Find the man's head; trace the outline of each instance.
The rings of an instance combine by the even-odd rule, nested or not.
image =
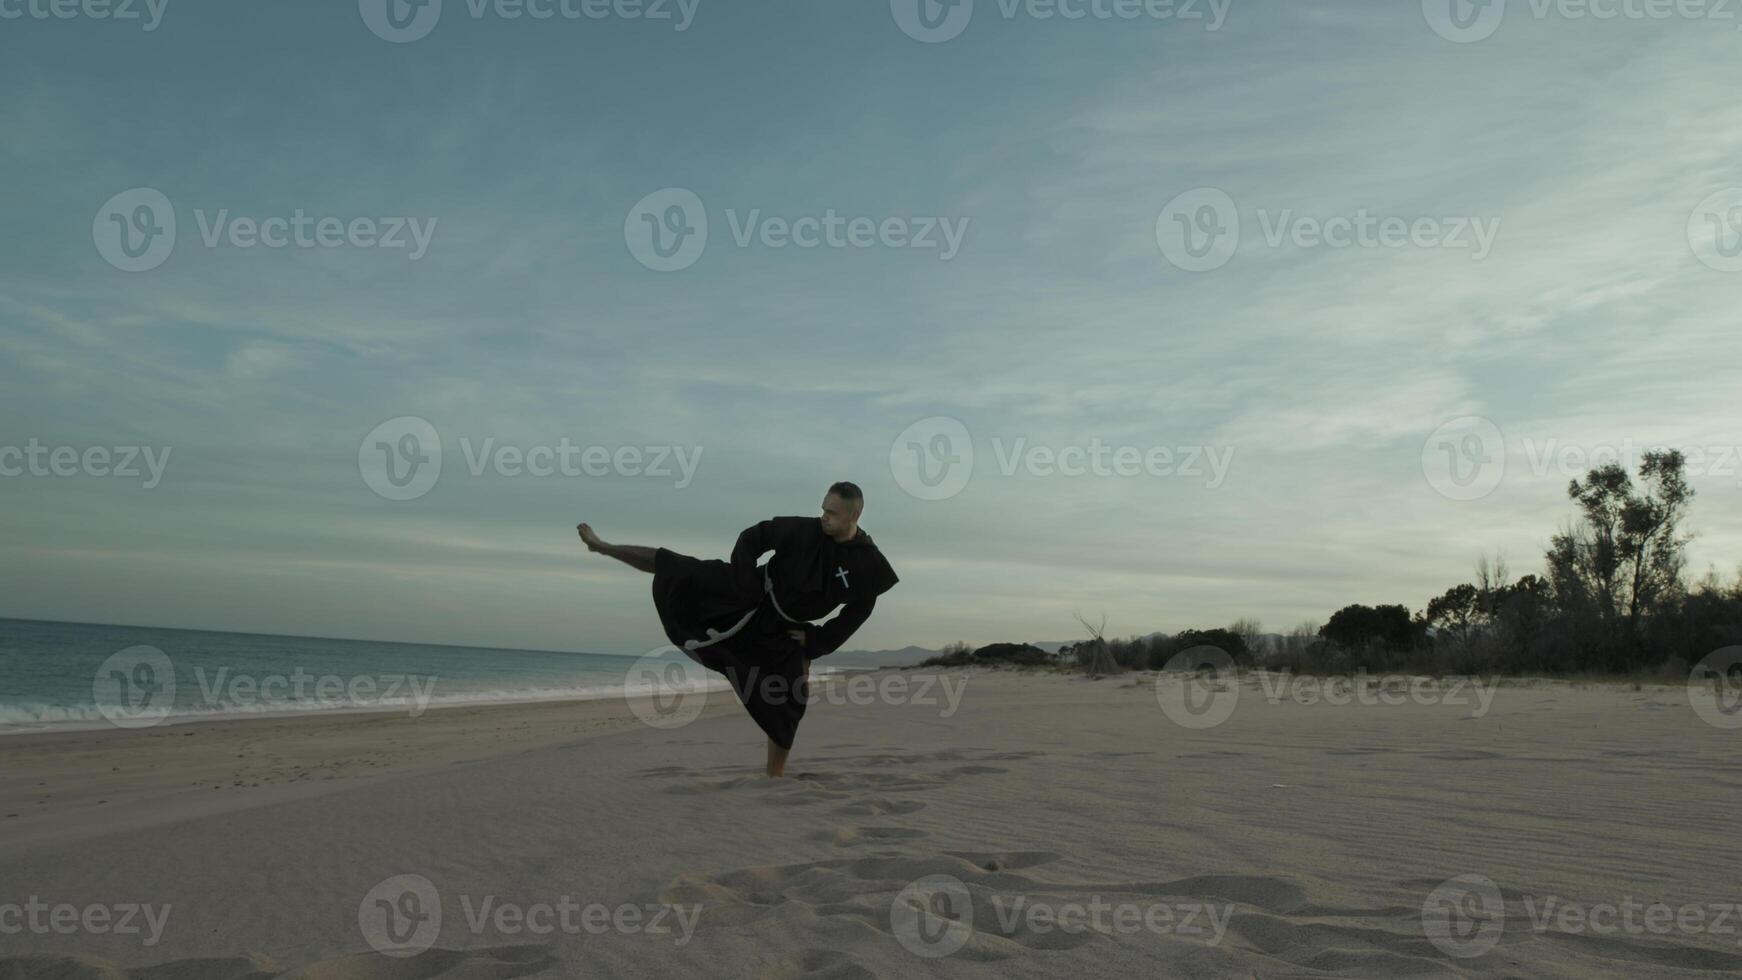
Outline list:
[[[838,541],[849,541],[856,535],[858,522],[863,509],[863,496],[859,487],[851,482],[842,481],[833,484],[829,489],[822,503],[821,525],[826,534]]]

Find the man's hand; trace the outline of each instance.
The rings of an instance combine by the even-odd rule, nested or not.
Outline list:
[[[802,646],[806,643],[805,631],[801,628],[796,629],[789,629],[787,632],[792,638]]]

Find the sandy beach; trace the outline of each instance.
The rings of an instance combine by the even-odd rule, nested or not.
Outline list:
[[[1323,690],[1246,677],[1223,718],[1169,711],[1174,679],[1141,672],[1098,680],[1055,674],[910,669],[836,680],[810,709],[785,780],[761,776],[762,738],[728,694],[715,694],[687,724],[653,728],[624,700],[436,710],[420,716],[331,716],[11,737],[3,743],[0,978],[732,977],[1079,976],[1256,977],[1718,977],[1742,972],[1734,867],[1735,735],[1700,720],[1682,687],[1522,682],[1322,699]]]

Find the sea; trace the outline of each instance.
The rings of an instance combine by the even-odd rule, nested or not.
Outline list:
[[[440,706],[617,698],[641,694],[728,689],[723,678],[702,668],[671,648],[647,657],[475,647],[11,619],[0,619],[0,735],[66,729],[130,728],[218,719],[292,715],[329,711],[391,711],[417,714]]]

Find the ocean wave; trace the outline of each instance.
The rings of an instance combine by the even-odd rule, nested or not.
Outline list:
[[[300,716],[324,712],[368,713],[414,711],[472,705],[585,701],[679,693],[695,693],[731,690],[723,678],[714,677],[663,687],[657,693],[653,684],[602,683],[593,685],[487,689],[433,695],[423,698],[411,696],[357,700],[345,698],[178,704],[155,725],[214,720]],[[96,730],[116,727],[96,704],[62,705],[37,702],[0,702],[0,735],[65,730]]]

